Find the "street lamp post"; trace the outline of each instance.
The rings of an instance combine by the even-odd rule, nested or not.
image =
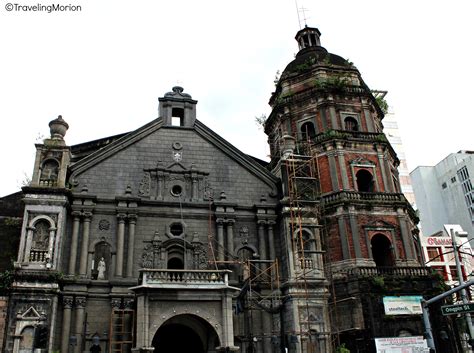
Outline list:
[[[450,233],[452,241],[452,244],[454,252],[456,266],[459,283],[459,285],[464,285],[464,280],[459,257],[459,250],[457,246],[456,240],[456,236],[468,236],[467,232],[455,232],[454,229],[450,229]],[[470,342],[472,342],[474,338],[474,328],[472,323],[471,314],[469,313],[464,313],[469,332]],[[461,289],[461,294],[462,302],[465,304],[469,303],[469,302],[465,288]]]

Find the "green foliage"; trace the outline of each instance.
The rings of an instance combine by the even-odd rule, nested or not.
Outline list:
[[[0,292],[9,290],[10,289],[13,282],[13,274],[11,271],[5,270],[7,271],[0,272]]]
[[[13,227],[22,225],[21,224],[21,219],[12,217],[8,217],[4,219],[4,224],[7,226],[11,226]]]
[[[384,288],[385,284],[384,278],[381,276],[375,276],[374,278],[373,276],[371,280],[373,285],[382,289]]]
[[[258,117],[259,116],[255,116],[255,123],[260,127],[264,127],[265,124],[267,120],[267,118],[266,114],[263,114]]]
[[[343,343],[337,347],[335,351],[335,353],[350,353],[350,350],[349,349],[345,347],[345,343]]]
[[[275,75],[274,82],[275,86],[277,86],[280,78],[281,74],[279,70],[278,69]]]
[[[380,96],[377,96],[375,99],[378,105],[384,114],[387,114],[389,106],[385,99]]]
[[[48,277],[49,277],[49,280],[57,282],[63,279],[64,278],[64,274],[61,272],[51,272]]]
[[[348,76],[341,74],[339,75],[332,76],[328,78],[318,78],[314,81],[314,85],[317,89],[328,90],[330,89],[335,90],[342,90],[349,85],[350,85],[350,80]]]
[[[316,58],[312,57],[314,58],[306,59],[304,63],[296,65],[294,70],[300,73],[304,72],[310,69],[316,62]]]

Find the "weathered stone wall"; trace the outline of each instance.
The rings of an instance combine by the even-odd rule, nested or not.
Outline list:
[[[3,350],[4,342],[5,342],[6,328],[7,315],[8,301],[8,297],[4,296],[0,296],[0,350],[4,351]]]

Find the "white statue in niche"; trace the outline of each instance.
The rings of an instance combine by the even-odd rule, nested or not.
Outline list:
[[[99,261],[97,269],[98,273],[97,279],[100,280],[105,280],[106,264],[104,258],[105,257],[101,257],[100,261]]]

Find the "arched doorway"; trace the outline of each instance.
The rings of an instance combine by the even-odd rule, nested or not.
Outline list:
[[[168,320],[160,326],[153,339],[152,344],[155,349],[154,353],[206,353],[215,352],[220,343],[216,332],[212,326],[200,317],[188,314],[178,315]]]
[[[377,266],[393,266],[394,264],[392,250],[392,245],[389,239],[385,235],[381,234],[375,234],[371,240],[371,244],[373,259]]]

